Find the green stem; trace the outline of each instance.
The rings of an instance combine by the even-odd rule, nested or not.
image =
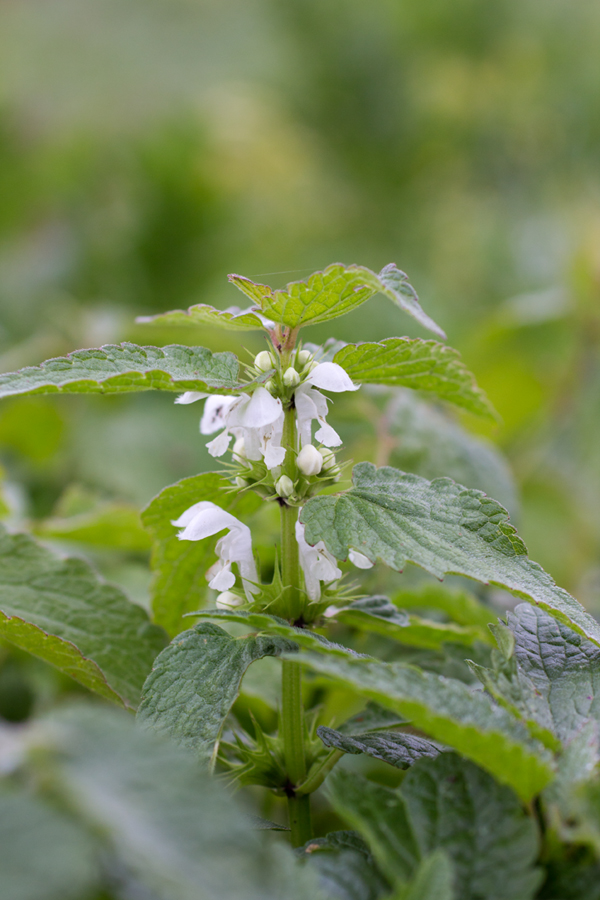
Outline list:
[[[302,670],[298,663],[285,660],[282,664],[282,703],[280,721],[280,732],[283,742],[284,756],[289,783],[288,796],[288,806],[292,845],[296,847],[306,843],[312,836],[309,795],[297,796],[294,788],[306,779],[305,730],[302,694]],[[281,576],[287,602],[287,617],[292,623],[298,620],[302,612],[302,595],[299,590],[300,578],[299,552],[295,532],[298,510],[293,507],[281,505]],[[291,407],[285,413],[283,445],[288,448],[285,468],[295,466],[294,453],[296,446],[295,410]]]

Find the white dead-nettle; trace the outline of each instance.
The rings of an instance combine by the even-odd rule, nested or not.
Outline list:
[[[353,383],[343,368],[335,363],[325,362],[315,366],[306,379],[296,390],[294,394],[300,440],[302,447],[312,443],[312,421],[316,419],[320,425],[315,435],[316,440],[329,447],[341,445],[341,438],[325,420],[328,410],[327,399],[317,388],[335,392],[354,391],[359,387]]]
[[[278,495],[283,498],[289,498],[294,492],[294,483],[288,476],[282,475],[275,484],[275,489]]]
[[[236,578],[231,569],[232,563],[237,563],[246,595],[250,601],[252,594],[257,592],[258,577],[252,550],[251,530],[234,516],[210,501],[200,501],[189,508],[177,519],[172,521],[172,525],[183,528],[178,535],[179,540],[197,541],[217,534],[226,528],[229,532],[217,541],[216,550],[219,560],[205,573],[210,587],[221,592],[226,592],[235,584]]]
[[[283,433],[284,416],[281,400],[272,396],[264,387],[257,387],[252,393],[239,396],[208,395],[205,405],[200,425],[201,434],[211,434],[223,428],[218,436],[207,444],[207,448],[213,457],[220,457],[227,451],[232,437],[243,438],[245,454],[248,460],[258,460],[264,457],[265,464],[269,470],[282,463],[285,457],[285,449],[280,446]],[[187,392],[177,398],[176,402],[182,404],[192,403],[207,396],[197,392]]]
[[[350,562],[358,568],[363,569],[367,569],[371,568],[375,565],[368,557],[361,553],[355,550],[351,549],[349,551],[349,558]]]
[[[328,585],[340,578],[342,574],[333,555],[326,550],[324,543],[320,540],[313,548],[305,541],[305,527],[297,520],[295,528],[296,537],[299,547],[299,555],[300,563],[304,573],[305,584],[307,593],[311,601],[318,601],[321,595],[321,581]]]
[[[216,606],[218,609],[231,610],[244,604],[243,598],[236,594],[230,591],[226,591],[219,594],[216,599]]]
[[[318,475],[321,471],[323,467],[323,457],[317,448],[311,444],[307,444],[302,449],[298,455],[297,460],[298,469],[307,477]]]

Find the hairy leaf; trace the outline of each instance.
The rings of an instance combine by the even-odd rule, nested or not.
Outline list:
[[[478,387],[473,376],[464,365],[458,351],[431,340],[403,338],[389,338],[378,343],[348,344],[335,354],[334,362],[342,366],[351,378],[358,383],[378,384],[424,391],[484,418],[496,420],[497,416],[484,392]]]
[[[381,424],[385,428],[391,449],[387,462],[394,467],[431,479],[439,477],[450,477],[460,484],[483,491],[503,504],[515,516],[519,509],[517,489],[508,463],[497,447],[489,441],[468,431],[457,422],[450,412],[418,396],[413,390],[397,389],[392,392],[392,398],[385,408]]]
[[[455,896],[453,889],[453,867],[447,854],[439,850],[422,859],[416,871],[414,876],[408,884],[399,888],[390,896],[389,900],[454,900]]]
[[[304,652],[295,658],[314,670],[354,689],[362,695],[404,715],[418,728],[436,740],[454,748],[483,767],[503,783],[510,785],[525,801],[540,792],[553,776],[550,753],[530,736],[524,725],[503,708],[497,706],[483,693],[474,691],[464,683],[399,663],[390,663],[360,659],[346,659],[316,652]]]
[[[372,631],[411,646],[433,649],[437,649],[445,642],[459,643],[470,645],[478,639],[490,644],[491,638],[489,630],[474,626],[464,626],[424,619],[400,610],[385,597],[375,596],[356,601],[336,612],[336,619],[344,624],[368,631]]]
[[[139,324],[145,324],[180,327],[185,326],[211,326],[230,330],[245,331],[261,329],[265,327],[258,316],[251,310],[242,311],[236,308],[228,310],[219,310],[205,304],[196,304],[185,310],[175,310],[153,316],[140,316],[135,320]]]
[[[454,754],[443,753],[435,759],[421,760],[409,772],[401,785],[401,794],[405,801],[413,832],[422,856],[442,848],[453,861],[456,896],[464,900],[531,900],[541,880],[541,872],[534,867],[539,847],[539,840],[534,820],[525,814],[516,795],[498,783],[480,768]]]
[[[225,489],[232,487],[230,482],[219,473],[206,473],[187,478],[161,491],[142,512],[142,523],[155,541],[152,557],[152,567],[154,574],[152,586],[152,604],[155,620],[174,636],[186,627],[182,615],[201,606],[208,590],[205,574],[215,560],[214,550],[216,538],[199,541],[180,541],[177,536],[178,529],[170,523],[198,501],[211,501],[243,518],[253,512],[260,504],[260,500],[256,494],[249,492],[241,496]]]
[[[309,866],[314,867],[318,873],[320,886],[326,896],[336,900],[376,900],[383,895],[389,895],[389,885],[379,870],[367,845],[355,832],[347,831],[330,832],[326,837],[312,839],[299,851]]]
[[[412,561],[440,579],[447,574],[458,574],[501,587],[540,606],[585,637],[600,645],[600,626],[571,595],[557,585],[543,569],[528,558],[525,545],[509,522],[506,510],[495,501],[476,490],[466,489],[449,479],[443,478],[430,482],[418,476],[406,474],[390,467],[375,468],[371,463],[361,463],[354,468],[352,490],[338,495],[314,497],[302,509],[301,520],[306,526],[306,540],[313,545],[322,540],[337,559],[346,560],[351,547],[374,561],[379,558],[393,568],[402,571],[407,563]]]
[[[45,778],[54,775],[54,789],[65,793],[70,809],[103,836],[122,865],[138,883],[135,896],[168,898],[172,900],[276,900],[318,900],[320,894],[312,873],[296,864],[288,848],[273,845],[263,833],[252,828],[246,816],[215,778],[210,778],[192,755],[161,735],[136,727],[130,716],[106,709],[79,708],[60,712],[38,726],[38,732],[46,728],[49,745],[42,764]]]
[[[415,319],[426,329],[439,336],[442,340],[446,340],[446,333],[425,313],[420,305],[416,291],[410,283],[406,274],[392,263],[384,267],[379,274],[375,276],[379,291],[384,294],[403,310]]]
[[[437,745],[430,741],[411,734],[398,732],[383,732],[364,733],[352,735],[343,733],[327,727],[321,726],[317,730],[317,734],[326,746],[337,749],[349,754],[365,754],[401,769],[407,769],[423,756],[436,757],[441,750]]]
[[[216,756],[220,736],[225,720],[238,696],[244,673],[253,662],[266,656],[279,656],[283,651],[293,652],[296,645],[277,636],[249,636],[234,638],[217,626],[209,623],[202,623],[178,635],[168,647],[159,654],[144,685],[138,716],[139,721],[168,734],[183,746],[194,750],[202,756]]]
[[[149,536],[142,526],[137,508],[123,503],[105,503],[89,511],[66,517],[53,517],[35,523],[34,531],[38,536],[83,543],[92,546],[115,549],[132,552],[142,552],[150,550],[151,544]]]
[[[370,701],[366,705],[364,709],[347,720],[338,726],[337,730],[341,733],[346,734],[361,734],[381,730],[385,730],[395,726],[407,723],[406,717],[400,715],[396,712],[385,708],[376,703]]]
[[[23,534],[9,535],[0,530],[0,635],[66,673],[85,686],[107,698],[133,708],[137,706],[142,686],[156,656],[166,644],[166,634],[150,622],[145,610],[129,601],[119,588],[103,583],[88,564],[79,559],[63,559]]]
[[[78,900],[96,886],[99,878],[92,841],[78,825],[47,805],[24,793],[1,791],[0,796],[0,879],[2,900]]]
[[[225,394],[247,390],[252,385],[240,383],[238,359],[230,352],[213,353],[206,348],[172,345],[161,348],[142,347],[129,343],[117,345],[107,345],[98,349],[80,350],[61,358],[50,359],[38,367],[27,367],[19,371],[0,376],[0,397],[24,394],[57,393],[119,393],[151,390],[194,391]]]

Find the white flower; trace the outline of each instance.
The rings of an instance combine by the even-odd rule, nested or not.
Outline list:
[[[227,591],[220,593],[216,599],[216,606],[218,609],[231,610],[244,604],[244,600],[238,595],[230,591]]]
[[[286,369],[283,375],[283,380],[284,384],[288,387],[295,387],[300,384],[301,378],[295,367],[291,366]]]
[[[254,360],[254,367],[260,371],[265,372],[275,368],[275,360],[272,354],[268,350],[263,350],[257,354]]]
[[[323,542],[318,542],[313,548],[306,542],[304,533],[306,528],[298,520],[295,527],[296,538],[298,542],[300,563],[303,570],[307,594],[312,601],[318,601],[321,594],[321,581],[328,584],[340,578],[342,573],[337,566],[336,561],[332,554],[327,551]]]
[[[306,444],[298,455],[297,460],[298,469],[307,477],[318,475],[321,471],[323,467],[324,461],[323,457],[319,451],[311,444]]]
[[[371,568],[375,565],[368,557],[361,553],[350,548],[349,553],[349,558],[350,562],[354,564],[358,568],[363,569],[367,569]]]
[[[276,492],[280,497],[287,498],[293,494],[294,490],[294,483],[288,476],[282,475],[278,480],[275,485]]]
[[[220,457],[227,451],[232,437],[243,438],[246,457],[251,460],[259,460],[263,456],[268,469],[281,464],[285,457],[285,449],[280,446],[283,432],[284,416],[281,400],[274,397],[262,386],[255,389],[252,394],[245,394],[238,396],[208,395],[196,392],[188,392],[180,396],[175,402],[186,404],[207,397],[200,425],[201,434],[211,434],[223,428],[219,435],[207,444],[208,451],[214,457]]]
[[[353,383],[343,368],[335,363],[327,362],[317,364],[303,383],[296,389],[294,397],[297,412],[298,428],[302,448],[312,442],[312,421],[316,419],[320,425],[315,435],[316,440],[329,447],[341,446],[342,441],[338,434],[325,420],[328,411],[327,398],[315,388],[320,388],[334,392],[353,391],[359,388]]]
[[[183,513],[177,520],[173,520],[172,524],[182,528],[178,535],[179,540],[197,541],[216,534],[227,528],[229,532],[217,541],[216,549],[219,559],[206,573],[210,588],[223,592],[228,591],[235,583],[236,579],[231,569],[233,562],[237,563],[247,598],[258,590],[254,583],[258,581],[257,571],[252,551],[252,542],[250,529],[235,517],[210,501],[202,501],[195,504]]]

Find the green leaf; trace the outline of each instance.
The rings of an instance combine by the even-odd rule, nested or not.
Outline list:
[[[387,339],[379,343],[348,344],[335,354],[334,362],[342,366],[354,382],[410,388],[430,393],[478,416],[496,421],[498,417],[485,394],[477,385],[474,377],[464,365],[458,351],[431,340],[427,341],[403,337]]]
[[[439,849],[422,860],[409,884],[398,889],[388,900],[454,900],[455,896],[453,889],[453,868],[448,855]]]
[[[440,748],[432,742],[408,733],[394,732],[385,732],[363,733],[355,735],[347,734],[320,725],[317,729],[317,734],[326,746],[352,754],[364,754],[380,760],[400,769],[407,769],[423,756],[435,757],[439,754]]]
[[[103,503],[91,511],[67,517],[53,517],[34,523],[34,533],[42,537],[78,542],[97,547],[116,549],[129,552],[145,552],[151,550],[151,539],[142,526],[138,509],[125,503]]]
[[[353,490],[334,496],[312,498],[303,508],[300,520],[306,525],[305,536],[309,544],[314,545],[321,540],[337,559],[346,560],[351,547],[374,561],[379,558],[393,568],[402,571],[407,562],[413,562],[440,579],[447,574],[463,575],[484,583],[494,584],[538,605],[582,635],[600,646],[600,626],[573,597],[557,585],[540,566],[528,559],[525,545],[509,522],[506,510],[495,501],[476,490],[466,489],[445,477],[431,482],[389,467],[377,468],[369,463],[360,463],[353,471]]]
[[[243,808],[238,807],[217,779],[210,778],[194,757],[161,735],[137,727],[131,717],[109,709],[82,707],[53,715],[37,726],[38,741],[46,733],[47,743],[45,754],[36,748],[46,784],[50,778],[54,791],[64,794],[70,809],[107,842],[120,867],[138,882],[131,895],[166,898],[170,900],[260,900],[317,900],[320,896],[313,874],[296,863],[288,847],[273,844],[266,834],[252,828]]]
[[[454,748],[483,767],[503,783],[509,785],[526,801],[541,791],[553,776],[551,756],[543,746],[531,737],[523,724],[502,707],[497,706],[483,693],[474,691],[462,682],[420,670],[407,664],[336,657],[316,652],[303,652],[296,660],[346,686],[350,686],[362,695],[404,715],[417,727],[435,740]]]
[[[156,659],[144,686],[137,717],[141,722],[168,734],[183,746],[196,751],[199,755],[216,757],[220,735],[226,718],[239,694],[243,676],[252,663],[266,656],[278,656],[283,652],[294,652],[295,644],[275,636],[249,636],[234,638],[217,626],[209,623],[202,623],[180,634]]]
[[[407,719],[396,712],[386,709],[378,704],[373,702],[369,702],[362,711],[353,716],[338,726],[338,732],[345,734],[361,734],[380,730],[384,730],[407,723]]]
[[[79,900],[97,885],[99,875],[92,842],[80,826],[49,806],[24,793],[1,791],[0,796],[0,875],[2,900]]]
[[[497,620],[496,612],[483,604],[472,594],[466,590],[452,588],[433,582],[427,582],[414,589],[404,589],[395,593],[392,598],[393,603],[401,609],[419,608],[423,610],[430,610],[441,611],[458,624],[466,626],[477,626],[481,629],[487,629],[489,624]]]
[[[330,832],[326,837],[312,839],[299,851],[307,864],[318,872],[320,885],[325,895],[336,900],[376,900],[383,895],[389,894],[389,885],[379,870],[367,845],[356,833],[349,831]]]
[[[166,637],[163,630],[152,624],[142,608],[130,602],[119,589],[101,581],[88,564],[79,559],[64,559],[38,544],[29,536],[22,534],[9,535],[2,529],[0,533],[0,635],[25,650],[53,665],[96,693],[132,708],[137,706],[142,686],[156,656],[165,645]]]
[[[489,644],[492,640],[489,630],[474,626],[464,626],[424,619],[397,609],[386,597],[376,596],[360,599],[336,612],[336,619],[343,624],[380,634],[410,646],[437,649],[445,642],[459,643],[470,645],[478,639]]]
[[[527,604],[521,604],[507,614],[507,624],[514,639],[505,652],[497,652],[493,655],[494,669],[473,668],[491,694],[515,710],[523,719],[551,732],[560,742],[567,742],[591,720],[600,723],[600,649],[542,610]],[[504,627],[495,631],[499,640]]]
[[[241,610],[233,611],[217,609],[199,611],[188,615],[200,618],[215,619],[238,623],[268,634],[274,634],[292,641],[297,644],[310,650],[315,650],[344,658],[368,658],[342,645],[328,641],[326,638],[317,633],[304,628],[292,626],[285,620],[268,614]]]
[[[226,488],[231,488],[231,483],[219,473],[206,473],[187,478],[161,491],[142,512],[142,523],[155,541],[151,562],[154,575],[152,586],[152,604],[155,620],[173,637],[186,627],[181,617],[186,613],[198,608],[203,602],[208,590],[205,574],[215,560],[214,548],[217,538],[200,541],[180,541],[177,537],[178,530],[170,523],[198,501],[210,501],[242,518],[250,514],[260,506],[260,498],[251,491],[241,495]]]
[[[197,304],[190,307],[185,311],[177,310],[151,316],[141,316],[136,319],[136,323],[163,326],[185,327],[189,326],[202,327],[206,325],[230,330],[245,331],[260,329],[264,331],[265,327],[259,317],[250,310],[244,311],[234,308],[227,310],[219,310],[204,304]]]
[[[0,397],[22,394],[61,393],[119,393],[150,390],[189,391],[229,394],[247,390],[252,385],[239,383],[239,362],[233,353],[227,352],[213,353],[206,348],[172,345],[161,348],[142,347],[129,343],[107,345],[98,349],[80,350],[61,358],[51,359],[39,366],[27,368],[0,376]]]
[[[391,448],[388,460],[389,464],[404,471],[420,475],[430,480],[439,477],[450,477],[460,484],[483,491],[503,504],[514,516],[518,511],[519,505],[516,487],[508,463],[500,451],[490,442],[467,431],[446,411],[408,390],[399,389],[392,392],[392,398],[385,408],[381,424],[385,427]]]
[[[402,783],[400,792],[405,801],[413,832],[422,856],[441,848],[449,855],[454,867],[456,896],[464,900],[531,900],[542,880],[541,871],[534,868],[539,849],[539,838],[534,820],[525,814],[517,797],[513,792],[498,783],[480,768],[454,754],[443,753],[435,759],[423,759],[411,769]]]
[[[416,291],[408,281],[408,276],[393,263],[385,266],[375,278],[380,292],[384,294],[403,310],[415,319],[426,329],[439,336],[442,340],[446,340],[446,333],[425,313],[420,305]]]
[[[404,882],[409,880],[417,868],[420,858],[420,850],[410,822],[405,801],[397,791],[371,782],[356,774],[338,768],[327,779],[327,789],[335,811],[364,837],[382,871],[393,884],[397,880]]]

